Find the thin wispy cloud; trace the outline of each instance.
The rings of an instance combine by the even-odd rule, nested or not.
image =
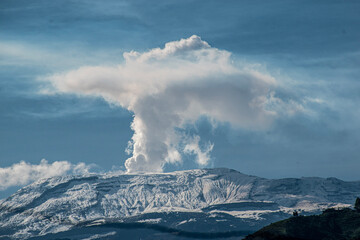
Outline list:
[[[121,53],[120,49],[102,50],[88,52],[84,52],[81,46],[73,45],[63,45],[59,44],[59,48],[48,47],[41,46],[37,43],[30,43],[19,41],[14,42],[6,41],[0,41],[0,66],[16,66],[29,67],[42,68],[60,71],[66,69],[70,69],[75,66],[79,66],[84,64],[96,64],[100,62],[108,62],[108,58],[116,58]],[[60,47],[61,51],[58,50]]]

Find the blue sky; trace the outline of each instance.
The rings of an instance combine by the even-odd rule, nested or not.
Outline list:
[[[0,166],[7,175],[13,165],[23,161],[33,166],[39,166],[41,159],[47,159],[49,167],[54,162],[69,162],[73,168],[81,162],[91,166],[92,171],[125,170],[124,163],[129,156],[124,152],[133,133],[130,127],[135,112],[100,97],[86,96],[77,90],[45,94],[41,91],[49,87],[49,78],[74,71],[84,66],[113,67],[126,61],[123,56],[124,52],[136,51],[140,54],[147,53],[156,48],[164,48],[165,43],[187,39],[196,34],[213,49],[231,53],[231,66],[242,69],[249,68],[276,80],[276,87],[269,87],[275,99],[270,107],[278,116],[264,127],[250,127],[242,122],[235,127],[232,120],[218,121],[202,116],[176,130],[179,135],[189,137],[179,142],[177,148],[186,147],[186,140],[193,141],[197,135],[200,139],[198,143],[189,147],[187,154],[182,153],[182,160],[163,164],[163,171],[167,171],[205,167],[228,167],[249,174],[272,178],[309,176],[336,177],[347,180],[359,180],[358,173],[360,166],[359,152],[360,114],[360,68],[360,27],[360,3],[355,1],[206,1],[41,1],[2,0],[0,11]],[[206,164],[199,164],[194,146],[204,153],[212,145]],[[21,183],[6,184],[0,196],[4,196]],[[206,82],[199,84],[198,93],[210,85]],[[237,109],[230,108],[229,116]]]

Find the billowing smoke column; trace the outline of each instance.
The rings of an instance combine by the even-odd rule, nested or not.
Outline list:
[[[175,130],[181,128],[186,124],[192,124],[201,116],[206,116],[214,121],[229,122],[235,127],[257,129],[266,128],[276,114],[266,109],[269,99],[271,87],[275,84],[275,80],[271,77],[245,67],[238,67],[233,63],[230,52],[213,48],[199,37],[194,35],[187,39],[166,43],[164,48],[157,48],[141,53],[134,51],[124,53],[125,62],[115,67],[94,66],[84,67],[62,74],[52,76],[50,80],[56,91],[75,94],[98,96],[102,97],[108,101],[119,105],[133,112],[134,118],[131,127],[134,132],[127,151],[133,155],[125,161],[125,166],[129,172],[153,171],[157,172],[162,171],[164,164],[181,162],[181,154],[194,154],[198,165],[208,165],[213,144],[200,144],[201,140],[199,136],[186,136]]]

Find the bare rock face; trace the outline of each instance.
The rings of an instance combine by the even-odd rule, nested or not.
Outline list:
[[[302,215],[317,213],[328,207],[346,207],[351,205],[356,197],[360,195],[360,182],[346,182],[333,178],[267,179],[246,175],[233,170],[225,169],[203,169],[157,174],[111,174],[84,176],[74,176],[58,177],[41,180],[23,188],[10,197],[0,202],[0,239],[24,239],[69,231],[85,223],[99,224],[108,222],[127,223],[147,223],[187,231],[207,232],[228,231],[254,231],[272,222],[287,218],[296,210]]]

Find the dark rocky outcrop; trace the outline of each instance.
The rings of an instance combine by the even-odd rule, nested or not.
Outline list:
[[[353,210],[349,208],[339,210],[331,209],[326,210],[320,215],[292,217],[288,219],[274,223],[245,238],[245,240],[326,240],[360,240],[360,212],[357,207]],[[357,199],[357,205],[359,202]]]
[[[355,207],[354,205],[355,210],[359,211],[360,213],[360,198],[358,197],[355,202]]]

